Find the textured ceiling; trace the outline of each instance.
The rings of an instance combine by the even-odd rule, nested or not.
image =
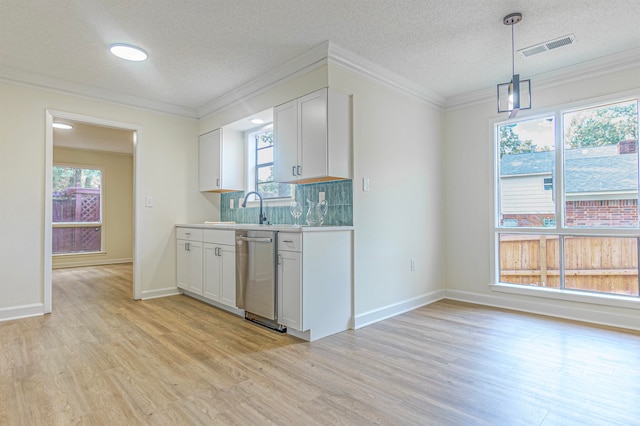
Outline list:
[[[492,87],[499,82],[509,81],[511,71],[511,29],[502,23],[503,16],[516,11],[523,13],[523,21],[515,27],[515,44],[518,49],[572,33],[576,36],[577,44],[525,59],[516,57],[516,71],[524,78],[640,47],[640,0],[634,0],[392,0],[0,0],[0,77],[28,73],[196,110],[234,89],[299,56],[328,40],[357,55],[388,69],[445,98]],[[127,63],[108,54],[108,45],[115,42],[133,43],[147,50],[151,59],[141,63]]]

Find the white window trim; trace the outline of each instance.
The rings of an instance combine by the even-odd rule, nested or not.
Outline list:
[[[52,173],[54,167],[78,168],[85,169],[99,170],[101,174],[100,191],[100,222],[54,222],[52,217],[52,228],[99,227],[101,228],[100,251],[67,253],[51,253],[52,257],[77,256],[106,255],[105,244],[106,239],[104,217],[104,193],[105,171],[103,167],[94,165],[81,164],[61,162],[54,162],[52,166]]]
[[[604,104],[636,99],[638,103],[638,121],[640,134],[640,90],[630,90],[541,109],[537,111],[524,111],[518,119],[504,120],[503,116],[488,120],[489,128],[490,153],[493,165],[492,181],[493,195],[493,203],[489,217],[491,234],[489,239],[490,269],[490,282],[488,286],[492,291],[560,300],[634,309],[640,310],[640,296],[628,296],[568,289],[560,289],[519,285],[499,282],[499,266],[497,260],[499,256],[499,232],[513,234],[598,236],[619,237],[640,237],[640,229],[610,228],[562,228],[565,198],[563,192],[555,189],[564,185],[563,176],[555,176],[553,189],[556,202],[556,227],[539,227],[519,228],[499,227],[497,221],[500,196],[499,173],[499,150],[496,143],[498,125],[546,117],[554,114],[556,137],[556,141],[563,141],[562,132],[562,120],[563,114],[574,110],[590,108]],[[556,149],[556,162],[563,161],[564,149]]]

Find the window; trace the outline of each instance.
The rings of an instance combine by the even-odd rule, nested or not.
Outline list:
[[[273,129],[272,125],[268,125],[258,130],[250,131],[248,135],[249,153],[250,175],[248,191],[256,191],[260,193],[264,199],[289,198],[292,196],[292,185],[280,183],[274,181],[274,152]]]
[[[52,239],[52,251],[53,255],[62,254],[93,253],[102,251],[102,241],[101,237],[102,223],[102,193],[102,171],[98,169],[84,168],[71,166],[53,165],[52,220],[53,224]]]
[[[640,229],[638,217],[638,100],[633,99],[557,111],[547,116],[497,124],[495,128],[496,150],[496,276],[500,282],[532,287],[544,287],[601,294],[640,296],[638,269],[638,249],[640,242]]]

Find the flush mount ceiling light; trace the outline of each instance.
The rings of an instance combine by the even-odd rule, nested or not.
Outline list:
[[[53,122],[52,125],[53,128],[68,130],[69,130],[73,128],[73,126],[69,124],[57,122]]]
[[[254,118],[249,121],[253,124],[263,124],[264,122],[264,120],[258,118]]]
[[[142,49],[136,46],[128,44],[120,43],[115,43],[110,46],[110,52],[119,58],[131,61],[135,61],[137,62],[146,60],[148,57],[147,53]]]
[[[507,83],[502,83],[497,85],[497,93],[498,113],[509,112],[509,118],[515,118],[519,110],[531,109],[531,89],[530,80],[520,80],[519,74],[515,74],[514,58],[515,54],[514,43],[514,33],[513,26],[522,20],[522,13],[513,13],[503,17],[503,24],[511,26],[512,47],[511,51],[512,55],[512,80]]]

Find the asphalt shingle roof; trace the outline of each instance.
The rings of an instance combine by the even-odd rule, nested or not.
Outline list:
[[[569,150],[565,151],[565,185],[567,193],[625,191],[636,191],[638,187],[638,154],[634,153],[621,155],[617,153],[617,146],[610,146]],[[549,174],[553,173],[555,160],[553,151],[506,155],[500,161],[501,176],[512,176],[545,173]]]

